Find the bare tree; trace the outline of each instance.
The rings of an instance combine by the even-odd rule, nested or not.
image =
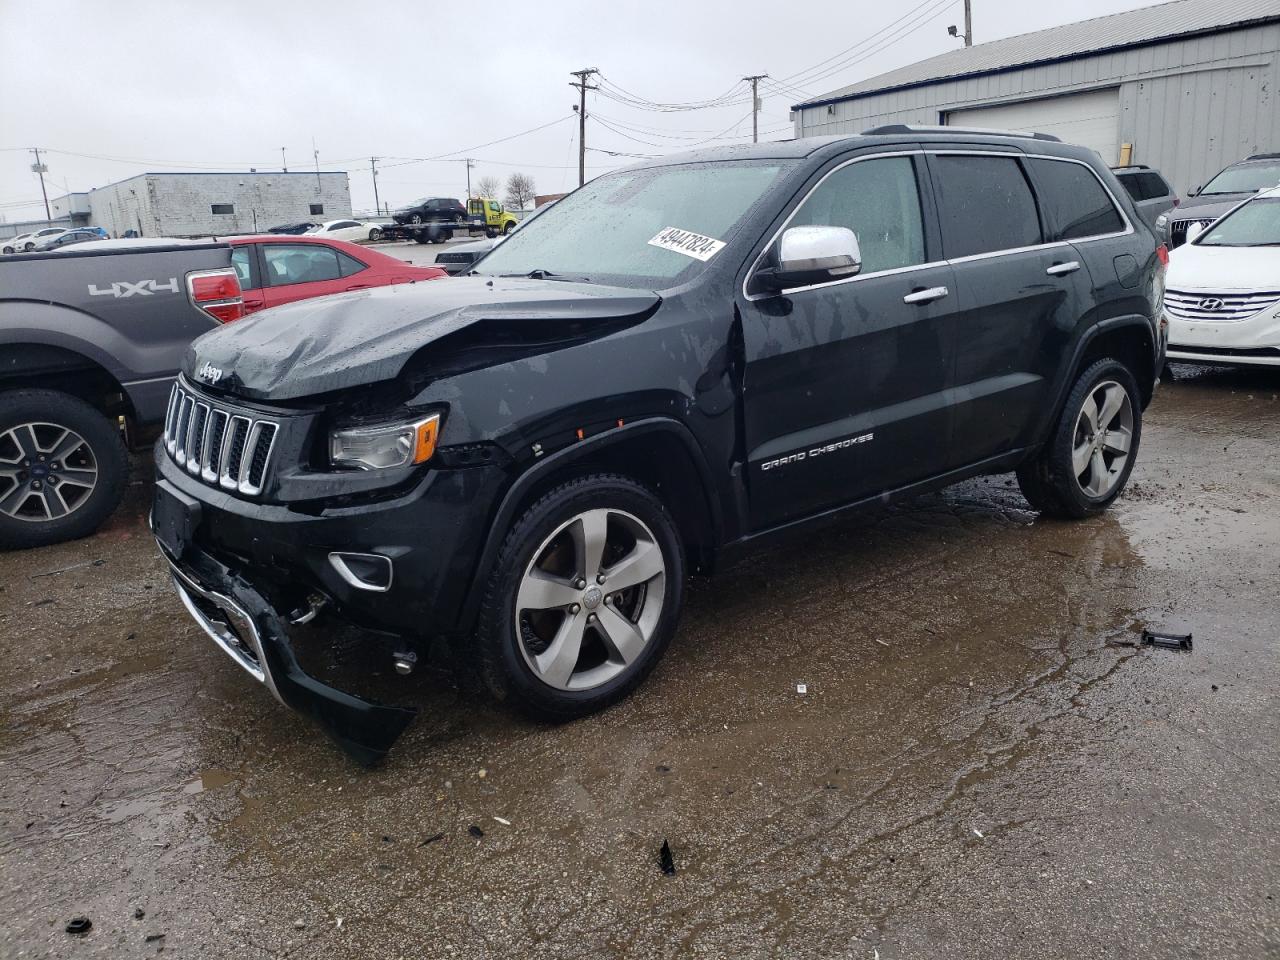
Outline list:
[[[498,196],[501,190],[501,182],[499,177],[490,175],[478,179],[475,186],[476,196],[490,198]]]
[[[511,174],[507,181],[505,202],[507,207],[522,210],[533,203],[536,189],[532,178],[524,174],[516,172]]]

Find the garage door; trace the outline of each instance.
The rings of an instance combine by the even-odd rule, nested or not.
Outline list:
[[[1079,144],[1096,150],[1107,164],[1113,165],[1119,162],[1118,134],[1119,88],[1111,89],[982,107],[954,110],[945,115],[947,125],[1007,129],[1017,129],[1052,134],[1065,142]]]

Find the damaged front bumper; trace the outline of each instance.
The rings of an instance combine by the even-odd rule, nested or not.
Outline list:
[[[279,702],[314,719],[345,752],[362,764],[372,765],[382,758],[417,714],[416,710],[379,705],[330,687],[303,671],[291,646],[286,622],[265,596],[242,577],[217,560],[188,545],[177,560],[160,535],[156,540],[169,564],[177,592],[187,610],[208,636],[248,673],[264,684]]]

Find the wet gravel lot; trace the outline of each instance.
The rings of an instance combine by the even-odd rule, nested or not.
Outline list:
[[[174,595],[144,524],[150,484],[136,481],[123,511],[94,539],[0,558],[0,957],[625,957],[846,958],[1280,957],[1280,373],[1181,370],[1149,409],[1140,460],[1126,495],[1108,515],[1075,525],[1038,520],[1007,476],[971,482],[875,516],[814,529],[692,586],[685,623],[663,663],[632,699],[597,717],[559,727],[537,726],[492,708],[468,678],[440,663],[388,686],[424,712],[379,770],[359,770],[303,720],[286,712],[197,631]],[[1192,630],[1189,654],[1136,645],[1144,625]],[[678,872],[664,877],[657,852],[668,839]],[[63,930],[79,914],[94,924],[82,938]]]

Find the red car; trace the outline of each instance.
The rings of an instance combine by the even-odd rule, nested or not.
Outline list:
[[[446,272],[438,267],[416,267],[396,258],[345,241],[312,236],[260,235],[226,238],[233,248],[232,259],[242,289],[246,314],[270,307],[299,300],[358,289],[446,277]]]

